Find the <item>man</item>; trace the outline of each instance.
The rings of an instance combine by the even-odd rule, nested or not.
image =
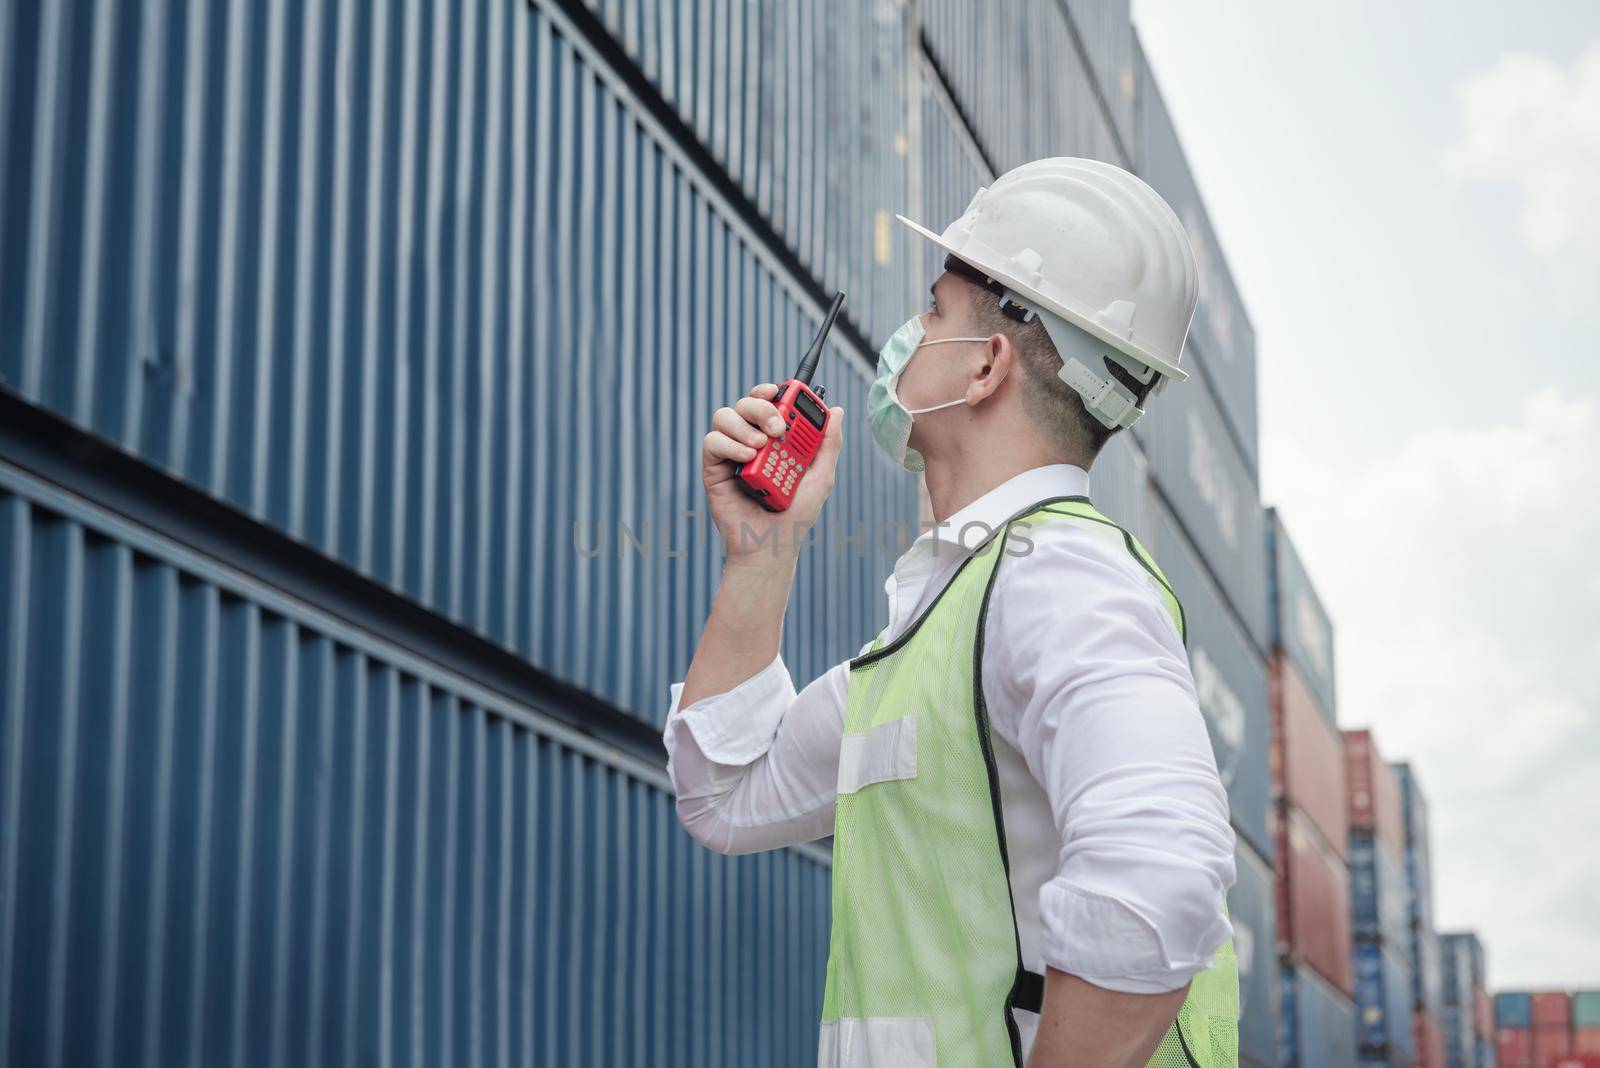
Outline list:
[[[940,236],[900,219],[948,253],[928,309],[899,329],[882,350],[867,417],[876,442],[910,471],[922,470],[937,527],[918,538],[887,578],[890,624],[860,656],[795,691],[777,649],[800,539],[830,492],[841,442],[842,409],[834,409],[824,444],[786,513],[767,514],[737,487],[733,470],[781,427],[768,383],[714,415],[703,445],[704,485],[728,554],[721,584],[684,683],[675,687],[664,734],[682,823],[699,842],[719,852],[751,852],[834,835],[833,920],[819,1053],[819,1065],[1236,1065],[1238,994],[1224,895],[1235,876],[1229,815],[1184,652],[1181,608],[1143,548],[1088,504],[1088,468],[1109,437],[1134,421],[1147,397],[1173,378],[1197,297],[1194,257],[1174,212],[1139,178],[1102,162],[1067,158],[1035,161],[1000,177]]]

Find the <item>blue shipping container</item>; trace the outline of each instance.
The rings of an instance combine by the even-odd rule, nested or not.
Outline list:
[[[1477,1059],[1472,1068],[1497,1068],[1498,1062],[1498,1053],[1496,1045],[1492,1036],[1480,1036],[1476,1041]]]
[[[1531,994],[1524,992],[1497,993],[1494,998],[1495,1023],[1497,1028],[1526,1029],[1532,1027],[1532,1013]]]
[[[1155,484],[1184,527],[1248,634],[1263,653],[1269,649],[1265,520],[1255,476],[1225,431],[1214,396],[1202,378],[1173,384],[1147,402],[1146,413],[1131,429],[1149,455]]]
[[[1158,501],[1154,502],[1155,546],[1148,546],[1183,606],[1189,656],[1201,708],[1205,715],[1221,777],[1228,794],[1232,820],[1239,833],[1264,857],[1274,857],[1268,815],[1270,800],[1270,729],[1265,661],[1221,595],[1174,515]]]
[[[797,1063],[814,1054],[829,925],[829,856],[815,846],[733,859],[702,850],[679,828],[664,772],[593,741],[438,665],[0,461],[0,829],[0,934],[0,1060],[10,1064],[355,1063],[361,1060],[439,1063]]]
[[[1136,39],[1134,64],[1140,143],[1140,174],[1173,207],[1189,237],[1199,272],[1199,299],[1185,350],[1185,367],[1198,366],[1201,378],[1220,400],[1228,436],[1242,455],[1244,464],[1253,479],[1259,464],[1256,342],[1254,332],[1156,80]]]
[[[1274,875],[1270,865],[1241,840],[1236,853],[1236,880],[1227,897],[1238,965],[1241,1011],[1239,1045],[1241,1059],[1259,1068],[1272,1068],[1279,1063],[1278,1033],[1281,1010],[1279,972],[1276,949],[1276,912]]]
[[[1472,956],[1468,943],[1477,942],[1477,936],[1469,932],[1447,932],[1438,937],[1438,993],[1442,1002],[1448,1006],[1461,1006],[1472,1007]]]
[[[1401,787],[1405,836],[1405,871],[1408,888],[1408,916],[1415,925],[1431,929],[1433,924],[1431,850],[1427,804],[1414,770],[1408,762],[1392,763]]]
[[[706,176],[590,41],[550,5],[493,2],[400,11],[379,3],[345,15],[294,4],[221,10],[214,5],[2,5],[9,49],[0,97],[5,214],[0,215],[0,380],[14,390],[628,714],[654,725],[665,714],[666,688],[686,667],[720,569],[720,550],[700,514],[698,442],[711,412],[755,383],[787,372],[814,332],[821,310],[775,240]],[[883,623],[881,583],[894,558],[896,525],[916,523],[916,482],[867,443],[864,402],[872,356],[837,329],[818,376],[852,420],[822,545],[801,567],[782,652],[801,681],[852,655]],[[897,323],[921,306],[921,296],[881,314]],[[851,294],[853,314],[866,311],[870,290]]]
[[[1357,1056],[1355,1011],[1352,1003],[1307,966],[1287,967],[1281,969],[1283,1027],[1283,1063],[1286,1068],[1354,1068]]]
[[[1388,846],[1366,831],[1351,831],[1349,838],[1348,861],[1351,885],[1352,932],[1357,938],[1382,939],[1405,957],[1410,958],[1410,928],[1406,913],[1406,885],[1402,867],[1390,854]]]
[[[915,157],[908,152],[908,68],[917,54],[905,48],[912,9],[907,5],[750,4],[742,0],[708,0],[697,5],[584,0],[608,40],[615,43],[710,159],[777,232],[809,276],[850,294],[845,313],[869,337],[884,338],[920,306],[928,281],[917,269],[926,243],[892,221],[893,211],[918,217],[907,199]],[[534,0],[559,29],[570,23],[561,3]]]
[[[1274,647],[1284,650],[1301,672],[1329,723],[1336,723],[1336,701],[1333,626],[1314,585],[1290,539],[1280,510],[1268,508],[1265,520],[1268,543],[1268,600],[1270,641]]]
[[[1118,128],[1117,111],[1128,109],[1112,105],[1083,62],[1100,63],[1100,58],[1077,47],[1084,37],[1068,5],[1052,3],[975,5],[958,0],[923,0],[917,6],[929,51],[964,114],[970,117],[975,138],[998,173],[1037,158],[1066,155],[1099,159],[1136,170],[1127,130]],[[1119,2],[1102,5],[1115,11],[1126,6]],[[1115,31],[1108,27],[1100,35],[1108,36]]]
[[[1445,1042],[1446,1065],[1458,1067],[1469,1065],[1476,1052],[1476,1037],[1474,1031],[1474,1014],[1472,1008],[1452,1005],[1444,1008],[1440,1016]]]
[[[1411,932],[1411,957],[1414,975],[1413,1001],[1415,1006],[1428,1013],[1436,1016],[1443,1004],[1443,956],[1438,936],[1430,929],[1413,924]]]
[[[1412,1026],[1412,971],[1404,957],[1390,946],[1358,941],[1353,948],[1353,964],[1355,987],[1355,1003],[1359,1027],[1359,1043],[1363,1053],[1381,1055],[1385,1062],[1398,1068],[1408,1068],[1412,1064],[1414,1044]]]

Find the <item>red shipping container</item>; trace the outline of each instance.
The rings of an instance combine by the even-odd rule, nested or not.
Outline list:
[[[1600,1027],[1585,1027],[1574,1029],[1573,1034],[1572,1047],[1573,1051],[1579,1053],[1600,1054]]]
[[[1482,1036],[1492,1036],[1494,1028],[1493,1019],[1493,1000],[1483,987],[1474,985],[1473,994],[1475,1009],[1475,1033]]]
[[[1343,731],[1347,771],[1347,788],[1349,803],[1349,824],[1352,829],[1369,831],[1388,846],[1393,858],[1403,862],[1404,852],[1403,806],[1398,776],[1379,753],[1369,729]]]
[[[1349,877],[1347,868],[1303,812],[1290,806],[1277,821],[1278,878],[1277,883],[1279,953],[1287,952],[1294,961],[1303,961],[1347,997],[1353,996]]]
[[[1413,1015],[1413,1036],[1415,1063],[1418,1068],[1445,1068],[1446,1060],[1445,1039],[1442,1025],[1437,1015],[1416,1011]]]
[[[1600,1054],[1573,1052],[1563,1056],[1551,1060],[1550,1068],[1600,1068]]]
[[[1270,756],[1274,794],[1303,810],[1342,860],[1347,859],[1348,821],[1343,744],[1339,731],[1323,714],[1300,670],[1281,653],[1271,659],[1269,669],[1272,742]]]
[[[1571,1029],[1570,995],[1562,991],[1532,993],[1531,998],[1532,1007],[1531,1012],[1532,1023],[1535,1029],[1550,1027],[1566,1030]]]
[[[1536,1025],[1532,1031],[1532,1062],[1538,1066],[1546,1066],[1554,1059],[1572,1051],[1572,1034],[1566,1027],[1552,1026],[1541,1027]]]
[[[1497,1068],[1532,1068],[1532,1034],[1529,1030],[1515,1029],[1499,1029],[1496,1033]]]

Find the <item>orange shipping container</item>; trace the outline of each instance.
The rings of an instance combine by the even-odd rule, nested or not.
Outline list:
[[[1280,652],[1269,663],[1269,681],[1272,741],[1270,759],[1274,795],[1303,810],[1342,860],[1347,860],[1348,811],[1343,744],[1338,730],[1323,713],[1299,668]]]
[[[1520,1029],[1501,1028],[1496,1033],[1496,1058],[1497,1068],[1533,1068],[1532,1031]]]
[[[1293,960],[1304,962],[1347,997],[1353,996],[1349,871],[1305,814],[1291,806],[1277,820],[1277,897],[1280,952],[1288,952]]]
[[[1600,1027],[1583,1027],[1574,1030],[1573,1035],[1572,1048],[1574,1052],[1596,1054],[1600,1054]]]
[[[1534,1064],[1540,1068],[1549,1065],[1552,1060],[1572,1051],[1572,1034],[1567,1028],[1558,1026],[1535,1026],[1532,1032],[1532,1059]]]
[[[1442,1025],[1437,1015],[1417,1011],[1413,1016],[1413,1044],[1417,1068],[1445,1068],[1446,1061],[1445,1040]]]
[[[1473,993],[1475,1008],[1475,1031],[1479,1036],[1492,1037],[1494,1028],[1493,1015],[1493,1000],[1482,986],[1474,986]]]
[[[1372,831],[1397,860],[1404,857],[1403,813],[1400,787],[1396,773],[1381,757],[1369,729],[1343,731],[1346,759],[1350,829]]]
[[[1563,991],[1545,991],[1531,994],[1531,1018],[1534,1029],[1557,1028],[1568,1031],[1571,1027],[1571,999],[1569,994]]]

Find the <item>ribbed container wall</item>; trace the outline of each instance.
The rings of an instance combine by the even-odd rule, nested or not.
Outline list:
[[[1534,1060],[1534,1054],[1531,1029],[1501,1028],[1496,1032],[1496,1063],[1502,1068],[1548,1068],[1542,1065],[1536,1066]]]
[[[1148,551],[1156,552],[1158,536],[1155,525],[1155,503],[1149,482],[1150,462],[1132,434],[1122,433],[1113,437],[1104,447],[1094,463],[1090,481],[1090,495],[1097,509],[1132,534]]]
[[[1268,582],[1258,488],[1254,333],[1121,0],[827,5],[649,0],[474,0],[462,5],[0,3],[0,386],[118,447],[182,493],[226,503],[268,533],[500,650],[648,738],[687,662],[717,579],[720,554],[699,505],[697,441],[713,408],[790,369],[835,287],[850,301],[816,378],[849,413],[838,484],[792,596],[781,652],[801,683],[848,656],[883,623],[881,583],[918,517],[915,483],[869,444],[864,405],[875,345],[923,304],[941,257],[892,220],[897,210],[941,229],[995,173],[1042,155],[1087,155],[1134,168],[1171,199],[1196,245],[1202,300],[1184,362],[1196,374],[1156,399],[1144,425],[1112,442],[1093,471],[1094,500],[1154,552],[1190,611],[1191,661],[1241,841],[1236,920],[1261,931],[1245,973],[1244,1057],[1258,1068],[1276,1066],[1280,995],[1313,1043],[1294,1063],[1339,1068],[1354,1059],[1350,1004],[1314,976],[1283,980],[1273,959],[1266,663]],[[796,1064],[813,1060],[828,929],[828,853],[814,846],[733,860],[697,848],[679,828],[658,753],[616,750],[308,600],[0,460],[0,607],[0,1062],[64,1062]]]
[[[1530,994],[1518,992],[1504,992],[1495,994],[1494,1002],[1496,1027],[1500,1029],[1528,1029],[1532,1027],[1532,998]]]
[[[1063,0],[1070,17],[1067,23],[1075,45],[1081,45],[1087,64],[1092,71],[1100,103],[1111,118],[1113,130],[1133,153],[1132,166],[1136,171],[1142,163],[1129,141],[1136,133],[1136,104],[1138,89],[1134,67],[1134,37],[1128,0]]]
[[[1347,996],[1334,989],[1312,970],[1285,965],[1281,972],[1283,1020],[1283,1062],[1286,1068],[1353,1068],[1357,1063],[1357,1021],[1353,1004]]]
[[[1279,1064],[1278,1032],[1281,988],[1275,942],[1276,913],[1272,866],[1242,841],[1236,851],[1236,880],[1228,895],[1229,916],[1232,924],[1240,990],[1240,1062],[1258,1068],[1271,1068]]]
[[[1221,404],[1226,430],[1252,479],[1259,468],[1256,345],[1254,332],[1180,143],[1179,136],[1143,52],[1135,38],[1133,59],[1139,131],[1139,173],[1172,206],[1189,236],[1198,266],[1199,300],[1185,353],[1200,368],[1201,376]]]
[[[1478,1039],[1493,1034],[1487,1026],[1479,1029],[1480,1004],[1487,1001],[1476,968],[1482,965],[1481,943],[1474,932],[1444,932],[1438,938],[1441,1014],[1447,1061],[1454,1068],[1478,1068],[1475,1059],[1479,1054]]]
[[[1286,809],[1277,823],[1278,844],[1277,885],[1279,949],[1286,963],[1311,969],[1347,997],[1352,993],[1350,880],[1346,866],[1300,809]]]
[[[1343,860],[1347,854],[1349,832],[1344,753],[1341,735],[1328,717],[1322,713],[1295,662],[1279,651],[1269,660],[1272,728],[1272,760],[1274,797],[1280,805],[1303,812]]]
[[[1265,857],[1272,858],[1274,849],[1268,817],[1270,786],[1266,663],[1207,571],[1176,517],[1158,501],[1153,503],[1155,544],[1151,551],[1184,608],[1189,658],[1201,709],[1204,714],[1223,784],[1227,790],[1232,820],[1239,834]]]
[[[1410,966],[1404,957],[1391,946],[1368,942],[1357,942],[1353,949],[1356,1012],[1359,1025],[1359,1044],[1363,1057],[1399,1068],[1409,1068],[1414,1058],[1414,1034],[1411,1001],[1412,979]]]
[[[1412,1017],[1414,1061],[1417,1068],[1446,1068],[1447,1062],[1443,1032],[1438,1015],[1430,1012],[1416,1011]]]
[[[1367,832],[1351,832],[1349,847],[1349,867],[1351,883],[1352,932],[1356,938],[1384,942],[1397,954],[1409,961],[1411,954],[1410,932],[1405,912],[1406,887],[1403,872],[1382,841]]]
[[[1414,1002],[1418,1009],[1437,1021],[1441,1006],[1441,988],[1440,950],[1433,923],[1431,856],[1428,828],[1428,807],[1415,769],[1409,763],[1398,762],[1391,764],[1400,787],[1404,841],[1403,852],[1403,872],[1406,883],[1407,917],[1410,934],[1410,951],[1415,977]],[[1469,999],[1468,1016],[1472,1013]]]
[[[1289,535],[1281,511],[1270,507],[1264,520],[1268,541],[1269,597],[1269,632],[1274,648],[1280,649],[1294,662],[1306,684],[1317,699],[1319,708],[1330,724],[1335,722],[1337,709],[1334,656],[1334,632],[1331,620]]]
[[[1343,731],[1347,762],[1346,777],[1349,805],[1349,823],[1352,833],[1373,834],[1396,866],[1402,866],[1405,834],[1399,780],[1392,767],[1384,761],[1370,730],[1363,729]]]
[[[662,774],[607,751],[376,639],[6,467],[0,467],[0,676],[8,684],[0,709],[0,825],[7,829],[0,874],[0,1059],[10,1064],[355,1063],[358,1058],[415,1063],[800,1063],[814,1048],[828,925],[828,866],[806,851],[733,859],[699,849],[678,826]]]
[[[627,2],[583,0],[610,38],[661,95],[715,163],[778,232],[810,276],[850,294],[845,314],[871,338],[884,338],[915,308],[929,280],[920,269],[923,241],[892,220],[892,211],[907,213],[906,192],[914,160],[908,155],[908,65],[917,61],[907,49],[909,8],[905,5],[748,3],[744,0],[710,0],[693,6],[660,0]]]
[[[1600,1028],[1600,990],[1575,991],[1571,998],[1571,1015],[1574,1028]]]
[[[1269,649],[1267,601],[1265,518],[1254,473],[1226,433],[1214,398],[1202,382],[1193,379],[1170,387],[1146,405],[1146,414],[1131,429],[1150,457],[1154,481],[1168,506],[1176,513],[1254,643],[1263,654]]]
[[[713,587],[719,549],[697,516],[698,439],[708,412],[756,381],[781,375],[815,330],[818,310],[704,179],[698,177],[581,42],[567,37],[545,7],[496,2],[433,10],[250,8],[56,5],[6,11],[15,63],[8,63],[4,234],[0,244],[0,372],[8,386],[647,722],[663,715],[665,686],[684,669]],[[879,585],[895,548],[870,538],[865,552],[816,552],[801,573],[784,647],[798,678],[808,678],[854,653],[880,623]],[[915,487],[875,449],[847,449],[829,521],[839,532],[916,520]],[[863,418],[868,365],[862,355],[832,347],[818,376],[856,421]]]
[[[1104,160],[1125,167],[1134,167],[1127,140],[1117,129],[1105,97],[1095,89],[1096,75],[1087,71],[1084,60],[1098,61],[1079,50],[1080,32],[1068,17],[1068,6],[1055,2],[972,6],[959,0],[924,0],[918,6],[926,45],[988,160],[998,173],[1040,157],[1070,155]],[[1117,0],[1103,18],[1127,5]],[[1105,25],[1096,37],[1109,37],[1113,31]]]

